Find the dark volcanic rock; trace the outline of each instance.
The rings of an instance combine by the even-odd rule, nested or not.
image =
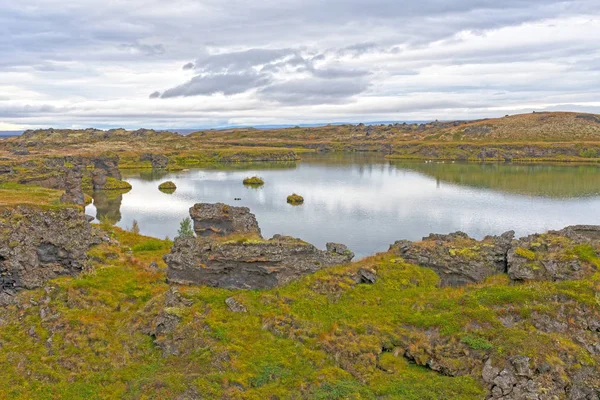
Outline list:
[[[245,207],[232,207],[221,203],[213,204],[201,203],[190,208],[190,215],[194,221],[194,229],[199,237],[180,237],[176,239],[170,254],[163,257],[168,265],[168,278],[170,282],[184,284],[197,284],[236,289],[245,289],[268,288],[285,283],[328,266],[350,262],[354,255],[346,246],[334,243],[327,243],[327,251],[322,251],[310,244],[295,238],[277,235],[267,241],[262,238],[255,216]],[[231,240],[222,237],[232,234],[242,235]]]
[[[100,170],[104,171],[106,176],[121,180],[121,175],[118,167],[119,161],[119,156],[115,154],[103,154],[91,160],[95,170]]]
[[[94,191],[101,190],[104,188],[107,182],[107,176],[106,171],[105,171],[101,169],[94,169],[92,172],[92,186]]]
[[[597,251],[600,244],[600,226],[581,225],[567,227],[559,231],[551,231],[547,233],[531,235],[514,242],[507,255],[509,277],[514,280],[568,280],[581,279],[592,274],[597,268],[589,258],[597,256]]]
[[[46,281],[61,275],[74,275],[85,269],[87,265],[86,251],[93,245],[100,243],[100,236],[90,224],[84,214],[73,208],[50,210],[43,210],[32,207],[20,207],[0,211],[0,264],[0,304],[10,303],[13,295],[20,290],[41,287]]]
[[[140,156],[140,161],[150,161],[152,165],[152,168],[157,169],[163,169],[167,167],[168,161],[168,157],[164,155],[160,154],[146,153]]]
[[[289,282],[328,266],[346,263],[352,259],[352,253],[339,254],[334,252],[321,251],[312,245],[295,238],[276,235],[270,240],[261,240],[220,242],[190,237],[180,237],[176,239],[170,254],[163,257],[168,265],[168,278],[171,283],[188,284],[195,284],[234,289],[250,289],[269,288]]]
[[[260,230],[255,217],[247,207],[234,207],[221,203],[211,204],[203,203],[199,203],[191,207],[189,211],[191,217],[194,222],[194,230],[198,236],[227,236],[234,233],[238,234],[255,234],[260,235]]]
[[[83,176],[81,168],[79,165],[75,165],[71,168],[65,167],[64,170],[64,181],[65,193],[61,197],[61,202],[66,203],[71,203],[83,206],[85,202],[84,194],[82,188],[82,178]]]
[[[446,235],[432,234],[424,238],[422,242],[399,241],[392,245],[390,249],[402,257],[405,261],[433,269],[441,277],[441,284],[454,286],[483,281],[487,277],[496,274],[506,272],[506,254],[511,244],[515,232],[510,231],[498,236],[488,236],[482,241],[478,241],[461,232]]]
[[[488,276],[500,273],[508,273],[509,278],[516,281],[533,280],[571,280],[582,279],[594,273],[598,269],[594,262],[600,251],[600,226],[580,225],[565,228],[559,231],[552,231],[542,234],[534,234],[517,240],[513,239],[514,232],[510,231],[498,236],[488,236],[479,242],[460,232],[447,235],[431,234],[420,242],[398,241],[389,248],[408,262],[432,269],[440,276],[442,285],[460,285],[482,281]]]

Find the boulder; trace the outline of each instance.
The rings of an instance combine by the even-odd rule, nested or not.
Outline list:
[[[481,241],[470,238],[466,233],[460,232],[445,235],[439,234],[431,234],[420,242],[398,241],[389,248],[408,262],[432,269],[440,276],[440,283],[444,286],[455,286],[484,281],[488,276],[506,272],[506,255],[515,233],[510,231],[498,236],[487,236]]]
[[[22,206],[12,209],[4,209],[0,211],[0,231],[4,233],[0,237],[0,304],[10,303],[14,294],[21,290],[41,287],[50,279],[63,275],[75,275],[87,268],[87,251],[92,245],[100,243],[102,237],[89,223],[85,215],[81,211],[74,208],[63,208],[44,210],[33,207]]]
[[[544,234],[529,235],[514,242],[507,254],[507,271],[510,278],[517,281],[532,280],[554,280],[552,281],[582,279],[590,275],[598,269],[595,262],[600,246],[600,226],[580,225],[576,226],[570,226],[558,231],[550,231]]]
[[[298,239],[277,235],[268,240],[232,241],[221,241],[190,237],[177,237],[171,251],[164,259],[168,266],[167,275],[170,283],[183,284],[195,284],[232,289],[264,289],[284,284],[326,267],[350,262],[353,255],[350,251],[343,254],[319,250],[314,246]]]
[[[191,217],[194,222],[194,230],[198,236],[202,237],[211,236],[227,236],[233,234],[255,234],[260,236],[260,230],[254,214],[253,215],[247,207],[235,207],[220,203],[213,204],[203,203],[199,203],[191,207],[189,211]]]
[[[121,180],[121,175],[118,167],[119,161],[119,156],[115,154],[104,154],[91,160],[90,160],[95,170],[100,170],[104,171],[106,176]]]
[[[82,180],[83,174],[80,166],[75,164],[72,168],[64,167],[64,183],[65,193],[61,197],[61,202],[66,203],[70,203],[82,206],[86,205],[84,195],[82,188]]]
[[[167,167],[168,163],[168,157],[162,154],[158,154],[146,153],[140,156],[140,160],[143,161],[150,161],[153,169],[163,169]]]

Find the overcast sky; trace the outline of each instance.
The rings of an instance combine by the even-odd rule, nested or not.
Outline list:
[[[553,1],[549,0],[264,0],[258,1],[236,0],[124,0],[120,1],[0,0],[0,131],[34,127],[70,127],[183,128],[237,125],[288,124],[393,120],[466,119],[542,110],[574,110],[600,113],[600,0]]]

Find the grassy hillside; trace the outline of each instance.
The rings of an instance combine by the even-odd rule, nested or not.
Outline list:
[[[463,125],[443,130],[427,139],[431,140],[435,138],[446,141],[483,141],[508,143],[513,142],[566,142],[589,141],[600,141],[600,115],[565,112],[544,112],[507,116],[503,118],[490,119],[471,122]]]
[[[567,369],[570,365],[595,366],[599,361],[565,333],[540,331],[534,325],[535,317],[562,319],[561,311],[581,306],[591,315],[600,312],[596,293],[600,288],[600,274],[585,281],[510,284],[505,276],[494,277],[483,284],[459,288],[436,288],[438,278],[432,271],[405,263],[391,254],[381,254],[351,265],[328,269],[281,288],[258,291],[232,291],[203,287],[181,287],[169,290],[161,257],[172,243],[106,227],[119,243],[105,243],[89,252],[96,271],[74,278],[62,278],[51,281],[43,289],[20,293],[18,304],[6,308],[0,317],[0,399],[103,399],[206,398],[241,399],[482,399],[486,393],[478,372],[470,372],[471,364],[490,356],[495,361],[516,354],[530,356],[534,365],[549,365]],[[350,277],[361,266],[377,271],[378,279],[374,285],[358,284]],[[230,296],[247,309],[247,313],[230,312],[224,301]],[[505,324],[507,317],[519,322]],[[558,354],[569,354],[567,361]]]

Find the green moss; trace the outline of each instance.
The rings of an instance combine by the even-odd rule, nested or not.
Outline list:
[[[534,252],[528,249],[523,248],[521,247],[517,247],[519,248],[515,249],[515,254],[519,256],[527,259],[532,261],[536,259],[536,256]]]
[[[431,351],[439,351],[428,340],[439,335],[448,355],[439,360],[446,366],[458,368],[465,357],[480,360],[475,352],[485,352],[495,359],[519,354],[531,357],[534,364],[559,362],[557,354],[570,354],[584,365],[595,365],[599,360],[561,332],[547,333],[532,328],[530,316],[551,313],[562,305],[585,304],[595,307],[600,273],[582,281],[513,283],[504,275],[494,276],[480,284],[457,288],[437,286],[440,278],[431,270],[406,263],[388,252],[348,265],[325,269],[284,286],[266,290],[235,291],[201,286],[178,286],[185,303],[164,305],[168,287],[162,257],[173,243],[110,227],[107,232],[121,244],[104,243],[88,251],[94,270],[76,277],[63,277],[48,283],[47,288],[24,292],[16,297],[27,307],[6,306],[0,333],[0,393],[15,399],[101,397],[98,393],[121,399],[176,398],[191,387],[207,398],[264,398],[365,399],[388,398],[413,399],[483,399],[487,392],[478,375],[448,376],[425,367]],[[159,317],[175,317],[179,322],[174,332],[153,338],[149,333]],[[357,284],[352,277],[361,266],[376,270],[378,279],[373,285]],[[232,313],[224,302],[232,296],[247,307],[247,313]],[[160,342],[168,339],[177,347],[178,355],[163,357]],[[594,250],[584,246],[572,249],[579,257],[594,260]],[[522,320],[509,329],[499,321],[514,314]],[[42,322],[41,307],[53,317]],[[414,363],[403,356],[407,348],[414,357]],[[159,263],[159,270],[147,268],[152,261]]]
[[[166,182],[161,183],[158,187],[159,190],[166,193],[174,193],[177,187],[176,186],[174,182],[170,181],[166,181]]]
[[[159,239],[155,239],[151,238],[137,244],[132,247],[133,252],[142,252],[162,250],[167,250],[170,246],[169,242],[164,241]]]
[[[479,248],[475,247],[471,248],[465,247],[467,248],[457,249],[449,249],[449,254],[453,256],[459,256],[463,258],[469,259],[473,259],[479,257],[479,253],[478,252]]]
[[[303,203],[304,202],[304,198],[301,196],[294,193],[294,194],[288,196],[287,199],[287,203],[294,205],[299,205]]]
[[[73,205],[65,205],[60,203],[60,198],[63,193],[63,191],[38,187],[40,186],[26,185],[9,182],[0,183],[0,206],[33,205],[55,207],[68,207]]]
[[[119,180],[115,178],[111,177],[107,177],[105,185],[101,188],[95,190],[119,191],[124,192],[131,190],[132,188],[131,184],[125,181]],[[82,180],[82,190],[89,192],[94,190],[91,176],[84,176]]]
[[[264,185],[264,180],[261,178],[257,176],[253,176],[255,177],[248,177],[243,180],[243,184],[245,185],[254,186],[260,186]]]
[[[465,335],[461,338],[461,342],[464,343],[474,350],[482,350],[487,351],[493,349],[493,344],[484,338],[471,335]]]

